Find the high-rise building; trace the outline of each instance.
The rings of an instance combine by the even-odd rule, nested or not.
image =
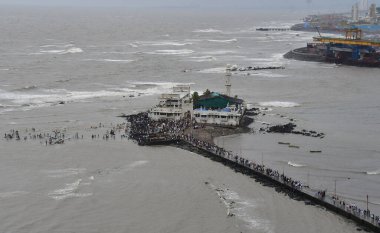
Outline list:
[[[352,8],[352,20],[355,22],[359,20],[359,4],[357,3],[353,5]]]
[[[369,16],[371,20],[376,20],[377,16],[376,4],[371,4],[370,8],[369,9]]]

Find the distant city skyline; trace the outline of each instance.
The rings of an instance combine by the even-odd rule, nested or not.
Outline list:
[[[344,10],[348,11],[352,8],[350,7],[357,2],[361,2],[361,0],[284,0],[268,0],[264,1],[260,0],[237,0],[233,1],[227,0],[162,0],[0,0],[0,5],[17,5],[52,6],[87,6],[116,7],[114,6],[123,7],[173,7],[206,8],[236,8],[269,9],[282,9],[286,10],[297,9],[319,10],[340,11]],[[378,5],[378,0],[368,0],[368,4],[374,3]]]

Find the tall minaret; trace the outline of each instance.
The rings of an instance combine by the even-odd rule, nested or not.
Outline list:
[[[231,96],[231,85],[232,87],[231,82],[231,65],[228,64],[226,70],[226,81],[225,85],[226,89],[226,94],[227,96]]]

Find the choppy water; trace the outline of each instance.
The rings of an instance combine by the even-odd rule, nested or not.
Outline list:
[[[194,90],[202,91],[207,88],[217,91],[223,91],[225,65],[229,63],[244,66],[283,65],[286,70],[255,71],[248,76],[243,73],[233,76],[232,92],[247,100],[251,105],[266,108],[267,114],[259,117],[252,127],[258,129],[264,124],[273,124],[293,118],[300,129],[315,130],[326,134],[324,140],[293,135],[253,134],[236,135],[217,139],[218,144],[242,153],[245,157],[268,164],[315,187],[333,192],[335,180],[338,194],[363,206],[366,195],[370,196],[370,208],[380,214],[380,150],[378,136],[380,132],[379,70],[285,60],[281,56],[292,48],[303,46],[315,34],[299,32],[256,32],[254,28],[264,26],[289,26],[303,15],[283,13],[272,15],[265,13],[243,11],[209,12],[197,10],[163,10],[16,8],[1,8],[0,63],[0,122],[2,134],[10,129],[36,128],[45,131],[62,128],[85,135],[84,140],[48,148],[36,141],[17,142],[1,140],[0,165],[0,228],[2,232],[285,232],[356,232],[355,225],[320,208],[304,205],[229,169],[192,153],[168,147],[139,147],[128,141],[91,141],[89,127],[100,122],[107,124],[123,121],[114,117],[122,113],[132,113],[145,110],[156,103],[157,94],[168,91],[177,83],[191,83]],[[299,145],[299,149],[284,147],[279,141]],[[322,150],[322,154],[310,154],[308,150]],[[236,217],[228,218],[227,211],[232,211]]]

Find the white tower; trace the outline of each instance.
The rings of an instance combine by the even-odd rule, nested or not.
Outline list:
[[[231,82],[231,65],[228,64],[226,70],[226,81],[225,85],[226,89],[226,94],[227,96],[231,96],[231,85],[232,87]]]

